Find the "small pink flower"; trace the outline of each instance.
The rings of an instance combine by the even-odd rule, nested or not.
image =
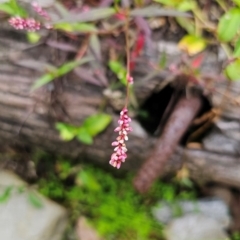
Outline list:
[[[17,17],[13,17],[9,19],[9,24],[15,28],[15,29],[20,30],[35,31],[40,29],[41,25],[39,22],[32,18],[22,18],[18,16]]]
[[[49,15],[37,2],[33,2],[32,5],[33,8],[35,12],[39,14],[39,15],[43,17],[47,20],[50,20],[51,19]]]
[[[127,153],[126,155],[127,149],[125,143],[128,139],[128,133],[132,131],[132,130],[129,124],[131,122],[131,118],[128,115],[128,111],[125,107],[120,113],[120,117],[118,121],[119,126],[113,131],[118,132],[119,132],[119,136],[116,139],[116,141],[112,142],[112,146],[114,146],[114,152],[111,156],[111,159],[109,163],[114,167],[118,168],[119,169],[121,165],[121,163],[125,162],[126,157],[127,159]]]
[[[127,75],[127,81],[131,84],[133,84],[133,77],[128,74]]]

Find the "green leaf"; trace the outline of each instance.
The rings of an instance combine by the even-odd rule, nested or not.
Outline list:
[[[218,37],[221,41],[226,42],[228,42],[232,40],[236,34],[240,26],[240,9],[238,8],[232,8],[232,9],[225,13],[220,19],[217,30]]]
[[[69,32],[79,32],[83,33],[97,31],[97,29],[93,24],[87,23],[74,23],[64,22],[62,23],[58,23],[54,24],[54,29],[57,29]]]
[[[81,126],[78,130],[77,137],[78,140],[88,145],[91,145],[93,142],[92,136],[91,136],[86,128],[82,127]]]
[[[33,44],[39,42],[39,41],[41,37],[41,35],[36,32],[27,32],[27,38],[29,42]]]
[[[116,74],[121,83],[126,86],[127,84],[126,73],[127,73],[126,69],[119,61],[111,60],[108,64],[110,69],[111,69],[112,72]]]
[[[116,13],[116,10],[113,8],[95,8],[77,15],[72,14],[61,20],[56,23],[65,22],[71,23],[76,22],[86,22],[95,21],[108,18]]]
[[[185,51],[190,55],[194,55],[202,51],[206,48],[206,41],[201,37],[196,36],[192,35],[187,35],[183,37],[179,43],[178,46],[181,50]]]
[[[10,3],[4,3],[0,4],[0,11],[4,12],[10,15],[15,15],[16,14],[14,9],[8,4]]]
[[[89,134],[93,137],[100,133],[101,132],[108,126],[112,119],[110,115],[101,113],[99,114],[93,115],[89,117],[84,121],[83,125],[84,129],[86,129]]]
[[[17,3],[15,0],[10,0],[9,2],[1,3],[0,6],[0,11],[2,11],[12,16],[16,16],[16,15],[21,17],[25,17],[27,16],[27,12],[19,5]]]
[[[135,9],[130,12],[130,15],[136,17],[136,16],[149,17],[155,17],[164,16],[175,17],[179,16],[186,17],[190,17],[191,15],[187,13],[182,12],[174,10],[170,10],[151,6],[149,7],[141,8],[137,8]]]
[[[231,0],[239,7],[240,7],[240,0]]]
[[[33,206],[36,208],[40,208],[39,209],[43,207],[43,203],[40,197],[40,195],[39,197],[36,193],[32,192],[29,192],[28,195],[28,200],[32,205]]]
[[[83,170],[81,170],[78,174],[75,181],[76,181],[77,185],[86,187],[87,188],[90,190],[97,191],[99,191],[101,188],[100,184],[99,184],[94,176],[88,172]]]
[[[162,53],[164,54],[162,54],[160,60],[159,65],[163,70],[166,66],[167,60],[167,56],[165,52]]]
[[[45,74],[36,80],[37,81],[33,84],[32,89],[33,90],[34,90],[45,85],[46,84],[54,80],[55,76],[53,74],[49,73]]]
[[[176,7],[179,2],[180,1],[182,0],[155,0],[153,1],[164,5],[166,6],[175,7]]]
[[[195,34],[195,24],[193,20],[188,18],[178,17],[177,16],[176,20],[180,26],[188,32],[188,34],[193,35]]]
[[[236,42],[233,54],[234,57],[240,57],[240,39]]]
[[[53,25],[54,29],[58,30],[62,30],[68,32],[73,32],[74,30],[73,24],[64,22],[60,23],[57,23]]]
[[[182,11],[190,11],[194,10],[197,6],[196,2],[191,0],[185,0],[181,2],[180,2],[177,7],[177,10]]]
[[[97,29],[94,24],[86,23],[77,23],[73,24],[73,27],[75,31],[82,32],[90,32],[97,31]]]
[[[77,130],[75,129],[77,128],[69,124],[59,122],[59,123],[56,124],[56,129],[59,130],[61,139],[65,141],[69,141],[73,139],[76,135]]]
[[[225,70],[225,73],[230,80],[236,81],[240,80],[240,59],[236,59],[236,60],[228,65]]]
[[[89,43],[92,50],[94,54],[98,60],[101,60],[102,56],[101,58],[101,46],[99,38],[97,35],[98,34],[91,34],[90,39],[90,43]]]
[[[12,186],[9,186],[5,188],[3,193],[2,194],[1,196],[0,194],[0,203],[4,203],[5,202],[10,198],[11,192],[13,188]]]
[[[38,79],[36,81],[33,85],[32,88],[32,90],[34,90],[54,80],[54,79],[66,74],[71,71],[76,67],[80,65],[84,64],[92,60],[92,58],[87,57],[79,60],[68,62],[64,64],[60,67],[57,69],[49,73],[45,74]]]

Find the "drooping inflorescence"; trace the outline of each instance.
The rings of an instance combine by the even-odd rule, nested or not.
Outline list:
[[[132,131],[132,130],[129,123],[131,122],[131,118],[128,116],[128,112],[127,108],[124,108],[120,113],[120,117],[118,121],[118,126],[114,131],[119,133],[119,135],[116,140],[117,141],[112,142],[112,146],[114,146],[115,147],[114,152],[111,156],[111,159],[109,163],[114,167],[118,168],[119,169],[121,165],[121,163],[125,162],[126,157],[127,159],[127,153],[126,155],[127,149],[125,142],[126,141],[128,140],[128,133]]]
[[[15,28],[15,29],[20,30],[34,31],[39,30],[41,26],[40,22],[39,22],[32,18],[24,18],[17,16],[9,19],[9,24]]]
[[[51,19],[49,15],[37,2],[34,2],[31,4],[33,9],[34,9],[34,11],[47,20],[50,20]]]

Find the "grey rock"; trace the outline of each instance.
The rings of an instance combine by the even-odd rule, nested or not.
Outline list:
[[[0,195],[2,195],[8,187],[12,187],[11,195],[6,201],[0,203],[0,233],[1,239],[8,240],[61,240],[67,223],[67,213],[64,208],[42,196],[35,191],[30,189],[25,182],[12,173],[5,171],[0,171]],[[29,201],[30,194],[36,198],[41,203],[41,207],[34,206],[34,204]],[[19,192],[19,188],[24,188],[23,192]]]
[[[131,133],[131,135],[133,135],[143,139],[147,137],[148,134],[147,133],[143,128],[137,121],[133,119],[131,123],[131,126],[133,130]]]
[[[200,214],[190,214],[183,217],[174,220],[167,226],[166,230],[166,234],[167,240],[229,240],[228,236],[227,235],[223,230],[219,224],[218,222],[213,219]]]
[[[176,218],[176,210],[182,214],[180,215],[184,215],[192,213],[200,213],[205,216],[213,219],[218,222],[221,227],[224,228],[228,228],[231,222],[231,220],[228,207],[223,200],[216,198],[206,198],[208,199],[204,199],[193,202],[194,201],[181,201],[174,204],[168,204],[164,202],[160,202],[158,206],[153,209],[153,214],[157,220],[158,220],[162,223],[169,223],[175,216]]]

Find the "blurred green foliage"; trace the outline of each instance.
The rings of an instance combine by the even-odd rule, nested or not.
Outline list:
[[[44,171],[44,176],[38,182],[40,192],[46,196],[66,206],[70,211],[70,216],[73,227],[75,221],[82,215],[86,216],[101,236],[106,240],[111,239],[127,240],[130,239],[142,240],[153,239],[162,239],[162,233],[163,227],[151,216],[152,208],[159,200],[170,202],[182,199],[194,199],[196,195],[192,187],[185,187],[175,182],[168,183],[158,182],[154,185],[148,193],[143,196],[137,193],[132,186],[132,176],[118,177],[114,177],[111,173],[89,165],[75,165],[64,159],[59,159],[53,165],[51,160],[46,160],[48,163],[48,171]],[[38,162],[41,164],[42,160]]]
[[[240,240],[240,232],[234,232],[231,237],[232,240]]]
[[[112,119],[110,115],[101,113],[97,113],[99,114],[92,115],[85,119],[81,126],[75,126],[70,124],[58,122],[56,125],[56,129],[60,132],[60,136],[62,140],[66,141],[70,141],[71,140],[75,137],[81,142],[89,145],[93,143],[93,137],[95,136],[104,130],[110,123]]]

